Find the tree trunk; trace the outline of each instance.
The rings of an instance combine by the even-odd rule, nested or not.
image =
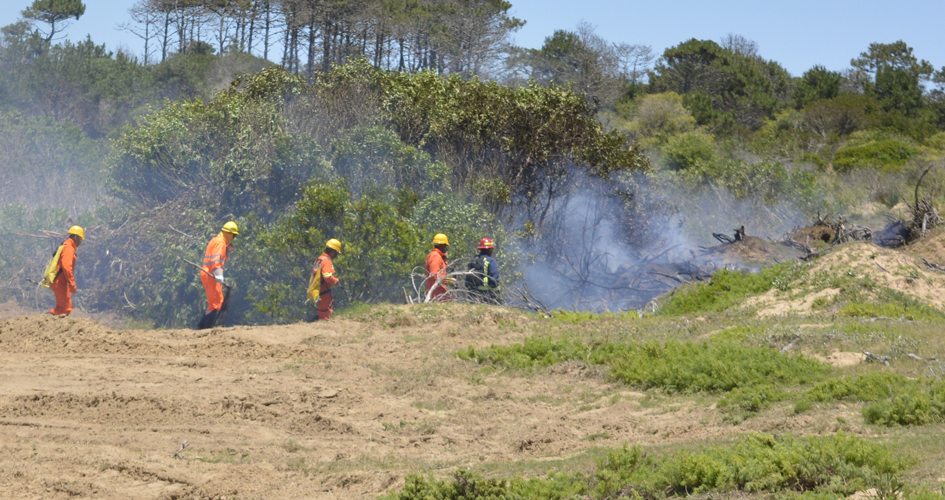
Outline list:
[[[271,10],[270,1],[266,0],[265,3],[265,13],[264,36],[264,46],[263,59],[269,60],[268,59],[269,40],[270,34],[270,14]]]
[[[314,74],[315,55],[316,47],[316,34],[317,30],[316,25],[315,13],[313,8],[310,15],[309,29],[308,46],[307,73],[310,79]]]
[[[330,68],[331,54],[332,25],[327,13],[322,34],[323,47],[322,72],[328,72]]]
[[[169,34],[170,16],[170,12],[165,12],[164,30],[162,40],[162,52],[161,61],[162,63],[166,60]]]

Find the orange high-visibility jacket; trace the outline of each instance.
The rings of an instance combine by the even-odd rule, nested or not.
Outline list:
[[[434,296],[446,292],[444,285],[447,272],[447,262],[444,253],[435,247],[428,255],[425,264],[425,268],[427,276],[425,287],[428,292],[435,284],[438,279],[444,278],[434,293]]]
[[[74,269],[76,258],[76,246],[71,237],[63,243],[63,249],[60,255],[59,267],[55,281],[65,280],[68,285],[69,290],[74,292],[76,289],[76,285],[74,277]]]
[[[227,245],[222,232],[208,242],[203,263],[203,270],[213,275],[213,269],[223,268],[227,257]]]
[[[322,277],[320,289],[320,293],[326,292],[339,282],[338,278],[334,276],[334,271],[332,259],[327,254],[323,253],[316,261],[316,267],[313,271],[313,277],[317,272],[320,267]]]

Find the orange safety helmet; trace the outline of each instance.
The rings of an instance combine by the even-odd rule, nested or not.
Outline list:
[[[479,244],[478,249],[483,250],[488,249],[492,249],[495,247],[495,243],[490,238],[486,237],[481,240]]]

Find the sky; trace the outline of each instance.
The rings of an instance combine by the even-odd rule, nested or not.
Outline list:
[[[574,29],[582,20],[597,27],[597,33],[609,41],[648,45],[657,53],[691,38],[718,40],[728,34],[736,34],[757,42],[761,57],[779,62],[793,75],[798,76],[815,64],[837,71],[849,68],[850,62],[874,42],[890,43],[902,39],[913,48],[916,57],[930,61],[937,69],[945,65],[945,36],[941,27],[945,17],[945,1],[887,0],[862,0],[858,2],[827,0],[793,0],[789,2],[756,0],[707,0],[691,1],[669,0],[509,0],[512,4],[511,14],[527,23],[515,36],[517,45],[536,48],[557,29]],[[141,41],[129,33],[118,30],[117,25],[128,20],[128,10],[136,0],[85,0],[86,14],[67,29],[67,38],[80,41],[90,34],[95,43],[104,43],[111,51],[121,46],[139,54],[143,48]],[[7,7],[0,10],[0,27],[15,22],[31,0],[2,0]]]

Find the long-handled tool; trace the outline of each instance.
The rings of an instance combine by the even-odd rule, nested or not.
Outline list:
[[[226,314],[228,310],[229,302],[231,291],[231,286],[225,283],[221,283],[225,290],[224,295],[224,299],[217,317],[214,321],[214,325],[219,321],[224,328],[225,326]],[[202,272],[215,279],[212,273],[204,270],[202,266],[181,257],[181,260],[197,268]]]

